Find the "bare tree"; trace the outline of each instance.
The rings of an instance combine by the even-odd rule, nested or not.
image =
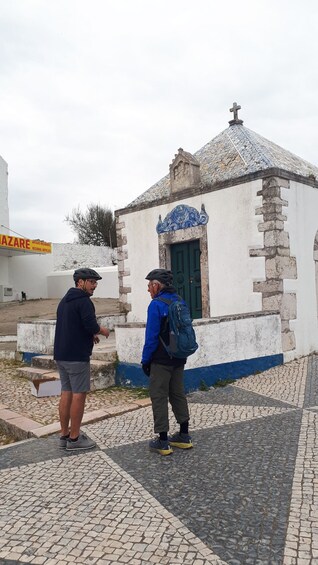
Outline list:
[[[113,248],[117,246],[116,237],[116,222],[114,214],[111,209],[94,204],[89,204],[86,212],[82,212],[79,207],[73,209],[71,214],[66,216],[65,220],[76,234],[80,244],[88,244],[100,246],[104,245]]]

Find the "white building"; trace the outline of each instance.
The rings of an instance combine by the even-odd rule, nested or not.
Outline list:
[[[120,294],[121,310],[127,313],[128,324],[117,329],[117,345],[122,381],[142,382],[139,364],[149,297],[145,277],[148,272],[157,267],[172,269],[177,289],[190,305],[200,347],[186,365],[186,388],[195,388],[202,379],[208,384],[222,377],[244,375],[318,350],[317,290],[318,277],[318,168],[246,128],[237,116],[238,106],[234,103],[234,117],[227,128],[193,155],[180,148],[173,159],[169,173],[125,208],[116,212],[118,229]]]
[[[8,199],[8,165],[0,156],[0,302],[20,300],[22,296],[22,292],[26,294],[27,299],[48,298],[61,298],[70,287],[74,285],[72,275],[75,269],[84,266],[99,269],[102,279],[95,292],[95,297],[110,298],[118,298],[118,267],[113,264],[114,252],[111,248],[106,247],[89,245],[50,243],[24,238],[19,236],[10,230]]]

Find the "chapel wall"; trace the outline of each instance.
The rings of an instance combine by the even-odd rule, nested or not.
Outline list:
[[[149,299],[145,277],[149,271],[157,267],[163,267],[162,258],[159,253],[159,240],[156,228],[160,215],[163,220],[180,203],[200,210],[203,204],[209,218],[206,228],[207,232],[208,262],[209,309],[211,317],[254,312],[262,309],[261,295],[253,293],[253,282],[261,277],[265,277],[264,258],[250,258],[249,251],[252,246],[262,246],[262,235],[258,229],[259,218],[255,217],[254,208],[261,203],[257,193],[262,181],[251,182],[188,198],[117,216],[118,244],[119,291],[122,311],[128,314],[127,321],[132,322],[143,322],[146,318]],[[191,228],[180,230],[185,241],[192,238]],[[177,235],[179,230],[172,233]]]
[[[318,192],[317,188],[302,184],[291,180],[289,187],[282,190],[283,199],[288,200],[286,228],[289,232],[290,252],[297,260],[297,278],[284,280],[284,293],[295,293],[297,305],[296,318],[290,321],[290,326],[295,335],[295,356],[307,355],[318,350],[318,330],[316,277],[314,255],[314,244],[318,228]]]

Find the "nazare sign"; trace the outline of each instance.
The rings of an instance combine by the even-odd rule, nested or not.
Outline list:
[[[0,248],[12,249],[13,250],[30,252],[43,254],[46,253],[51,253],[51,243],[46,242],[41,240],[33,240],[25,238],[12,236],[5,234],[0,234]]]

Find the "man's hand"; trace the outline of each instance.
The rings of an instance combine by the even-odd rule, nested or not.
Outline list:
[[[107,338],[109,337],[110,333],[110,331],[105,327],[100,326],[100,329],[99,334],[100,334],[106,337]]]
[[[150,375],[151,368],[151,364],[146,364],[142,363],[142,369],[146,376],[149,377]]]
[[[98,344],[100,341],[100,340],[97,334],[93,336],[93,338],[94,344]]]

